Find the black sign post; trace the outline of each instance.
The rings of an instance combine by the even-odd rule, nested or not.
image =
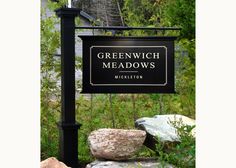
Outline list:
[[[78,168],[78,129],[80,128],[80,124],[76,123],[75,110],[75,17],[79,15],[80,10],[71,8],[63,8],[56,11],[57,16],[61,17],[61,104],[62,102],[61,109],[61,122],[59,123],[60,133],[60,159],[68,166],[74,168]]]
[[[83,41],[83,85],[82,92],[85,93],[175,93],[174,80],[174,41],[177,37],[130,37],[108,36],[79,36]]]
[[[81,36],[83,43],[83,92],[86,93],[174,93],[174,43],[175,37],[115,37],[93,36]],[[148,30],[181,30],[178,28],[173,28],[167,27],[163,28],[137,27],[119,27],[114,26],[110,27],[75,27],[75,17],[79,15],[80,11],[79,9],[71,8],[63,8],[56,10],[57,16],[61,18],[61,105],[61,121],[58,125],[60,130],[60,159],[68,166],[75,168],[79,168],[78,157],[78,130],[82,124],[76,123],[75,106],[75,29],[102,29],[125,30],[139,29]]]

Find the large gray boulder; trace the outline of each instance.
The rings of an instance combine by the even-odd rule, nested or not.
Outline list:
[[[134,130],[114,129],[101,129],[94,131],[89,135],[88,140],[90,148],[90,150],[93,156],[99,159],[120,160],[125,160],[129,158],[135,154],[138,149],[142,146],[144,141],[146,137],[146,132],[141,130]]]
[[[158,137],[158,140],[162,142],[180,142],[180,138],[177,132],[177,130],[174,126],[173,123],[177,123],[177,126],[185,125],[194,126],[196,121],[192,119],[182,115],[170,114],[172,115],[157,115],[151,118],[147,117],[139,118],[141,119],[136,120],[135,125],[138,128],[146,131],[147,133],[147,137],[144,144],[148,147],[152,149],[155,149],[155,144],[157,143],[154,137]],[[195,136],[195,127],[192,131],[193,136]]]
[[[164,165],[159,162],[158,162],[155,160],[131,160],[119,162],[117,161],[99,161],[97,160],[87,165],[86,168],[174,168],[174,167],[168,164],[166,164]]]
[[[64,163],[59,161],[54,157],[51,157],[45,160],[41,161],[40,166],[40,168],[69,168],[71,167],[67,167]]]

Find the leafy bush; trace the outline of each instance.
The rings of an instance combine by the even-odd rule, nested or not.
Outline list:
[[[178,26],[182,28],[180,35],[181,35],[181,38],[186,38],[190,40],[195,39],[195,0],[166,0],[165,6],[163,8],[163,18],[165,18],[166,23],[164,24],[168,23],[170,27],[171,26]]]
[[[195,166],[195,139],[192,133],[192,131],[195,126],[190,126],[184,125],[180,122],[178,121],[172,123],[177,130],[177,132],[180,138],[181,142],[177,144],[172,146],[166,150],[165,145],[165,143],[163,142],[158,141],[158,137],[157,139],[158,143],[156,145],[156,150],[158,154],[158,159],[163,165],[166,163],[172,164],[179,168],[194,168]]]
[[[56,82],[58,71],[59,63],[57,59],[55,59],[54,54],[59,45],[59,33],[54,27],[57,22],[56,17],[45,18],[45,12],[44,9],[41,13],[41,17],[43,17],[46,19],[41,19],[41,159],[45,159],[52,156],[58,157],[58,145],[59,145],[58,141],[59,137],[57,129],[57,122],[59,118],[60,110],[59,97],[60,91],[58,87]]]

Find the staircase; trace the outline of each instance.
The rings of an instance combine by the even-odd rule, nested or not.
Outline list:
[[[121,13],[120,4],[118,0],[75,0],[73,4],[74,4],[74,6],[81,9],[85,12],[97,19],[100,23],[101,26],[122,26],[124,25],[122,15],[121,17]]]

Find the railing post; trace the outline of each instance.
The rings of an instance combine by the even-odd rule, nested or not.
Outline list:
[[[78,168],[78,129],[80,128],[80,124],[76,123],[75,106],[75,17],[79,15],[80,10],[72,8],[63,8],[56,10],[57,16],[61,18],[61,50],[61,122],[59,122],[60,138],[60,159],[68,166],[74,168]]]

